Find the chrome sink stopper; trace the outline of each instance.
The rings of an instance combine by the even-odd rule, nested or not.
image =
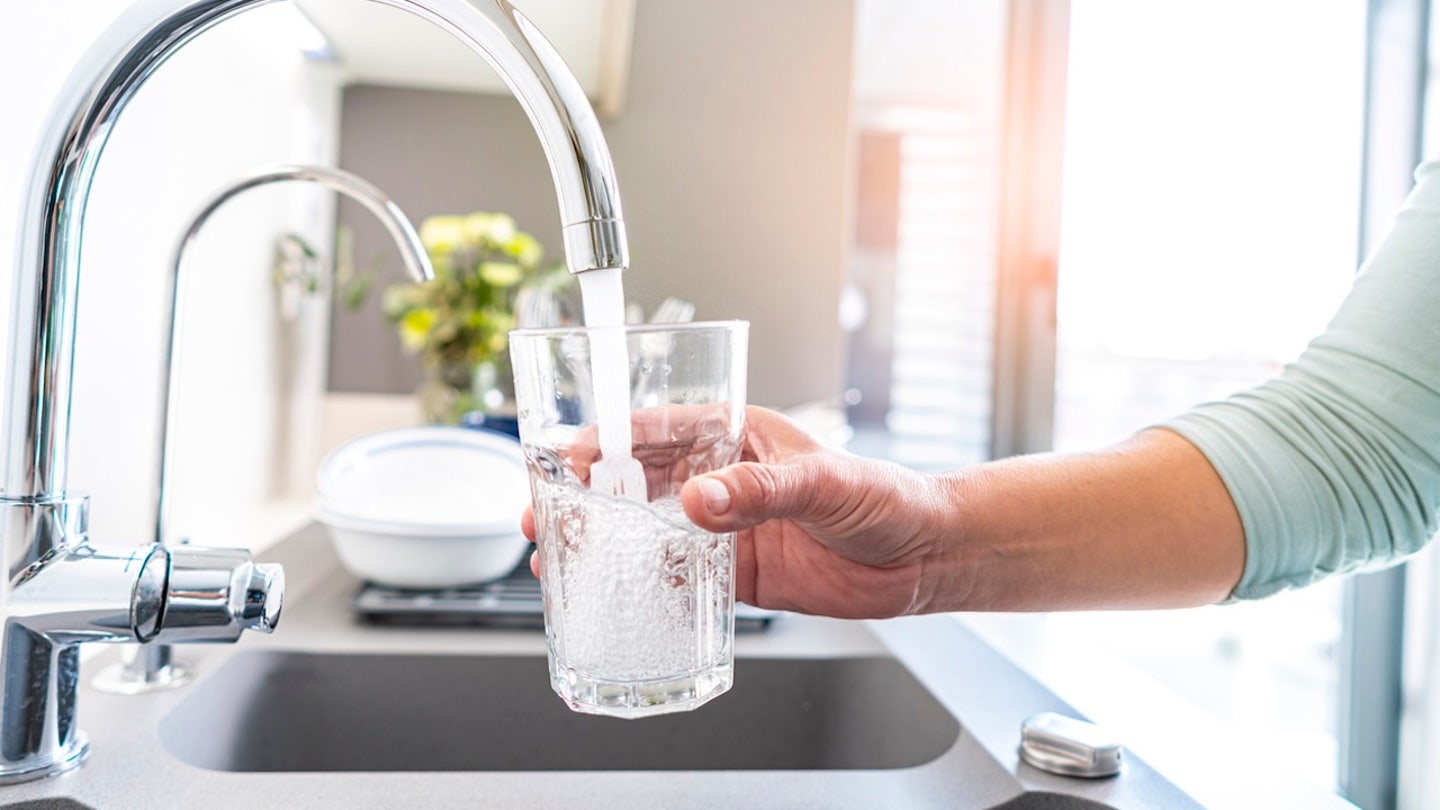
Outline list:
[[[1032,766],[1056,774],[1091,778],[1113,776],[1122,770],[1123,746],[1099,725],[1051,712],[1044,712],[1028,718],[1022,725],[1021,758]]]

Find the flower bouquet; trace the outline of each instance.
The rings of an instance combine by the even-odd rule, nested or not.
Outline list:
[[[393,284],[385,289],[381,305],[386,318],[396,325],[404,349],[418,356],[426,377],[419,393],[425,419],[435,424],[456,424],[470,412],[498,413],[511,403],[507,334],[516,325],[515,302],[522,284],[556,266],[544,267],[544,249],[532,235],[518,229],[511,215],[479,212],[466,215],[444,215],[427,218],[421,225],[420,236],[434,269],[434,280]]]

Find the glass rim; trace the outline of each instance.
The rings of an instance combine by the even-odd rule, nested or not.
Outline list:
[[[701,331],[734,331],[737,327],[748,329],[750,322],[740,319],[693,321],[670,323],[646,323],[609,326],[592,326],[578,325],[551,327],[528,327],[512,329],[507,333],[509,337],[527,337],[540,338],[621,330],[628,334],[663,333]]]

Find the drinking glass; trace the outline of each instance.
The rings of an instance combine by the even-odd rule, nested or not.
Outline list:
[[[728,690],[733,682],[735,534],[713,534],[697,528],[683,513],[678,496],[685,480],[738,461],[743,439],[748,323],[729,321],[617,327],[522,329],[509,333],[521,438],[531,483],[552,688],[575,711],[630,718],[694,709]],[[643,474],[643,485],[616,490],[590,471],[603,456],[608,467],[630,464],[619,456],[627,446]],[[617,447],[615,425],[597,425],[597,413],[629,415],[630,439]],[[596,375],[602,375],[599,390],[628,401],[596,408]],[[596,348],[617,346],[623,332],[625,357]]]

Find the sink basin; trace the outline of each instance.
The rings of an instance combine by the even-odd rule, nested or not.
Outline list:
[[[474,807],[707,810],[714,807],[941,808],[951,810],[1196,810],[1203,805],[1132,751],[1122,775],[1095,781],[1051,775],[1019,760],[1020,723],[1039,711],[1081,714],[952,616],[929,616],[859,623],[787,613],[763,632],[737,638],[735,688],[694,712],[629,721],[571,713],[549,688],[543,634],[530,630],[449,626],[404,627],[356,621],[352,600],[361,583],[341,569],[323,528],[313,523],[275,547],[272,558],[295,574],[283,632],[239,646],[194,645],[183,652],[196,679],[182,689],[121,696],[91,688],[92,678],[121,661],[123,650],[105,650],[82,664],[79,717],[93,744],[86,765],[67,776],[0,788],[0,810],[80,810],[143,807],[203,807],[209,810],[352,810],[357,807],[423,807],[429,810],[469,810]],[[1350,808],[1332,794],[1281,787],[1254,801],[1212,801],[1211,806]]]
[[[572,713],[551,691],[543,656],[390,655],[258,651],[238,654],[176,706],[159,724],[161,743],[182,762],[218,771],[637,771],[894,769],[918,766],[939,757],[955,743],[961,728],[951,714],[896,660],[880,657],[821,659],[744,659],[737,661],[736,685],[729,693],[697,711],[631,721]]]

